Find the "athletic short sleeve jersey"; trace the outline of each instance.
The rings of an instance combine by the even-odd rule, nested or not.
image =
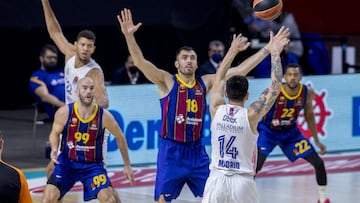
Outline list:
[[[40,98],[35,93],[35,92],[38,87],[45,86],[47,87],[48,91],[51,95],[53,95],[63,102],[65,102],[65,85],[64,74],[63,70],[58,69],[53,71],[54,72],[48,72],[44,70],[40,69],[39,69],[32,73],[32,74],[30,78],[29,85],[29,92],[34,95],[35,98],[38,103],[42,103],[47,114],[52,118],[55,112],[55,110],[51,105],[47,103],[43,103]]]
[[[247,109],[242,107],[227,104],[219,106],[219,107],[215,114],[211,124],[211,144],[212,148],[210,170],[218,170],[223,173],[228,175],[237,174],[242,174],[255,175],[255,171],[257,155],[257,144],[258,133],[254,134],[251,129],[248,118]]]
[[[76,93],[75,93],[77,82],[80,79],[86,76],[89,71],[95,68],[100,69],[102,72],[100,65],[95,62],[95,60],[91,59],[90,59],[89,63],[81,67],[75,68],[75,56],[73,56],[66,62],[65,67],[65,73],[66,93],[66,102],[67,104],[75,102],[77,99]]]
[[[28,187],[28,185],[24,175],[22,171],[13,166],[6,163],[0,160],[0,202],[3,203],[32,203],[32,201]]]
[[[201,139],[201,135],[203,126],[203,119],[206,109],[206,87],[201,77],[197,77],[193,84],[187,84],[181,80],[181,78],[177,75],[173,75],[174,83],[173,87],[167,96],[160,99],[160,101],[162,112],[161,119],[162,117],[162,126],[161,137],[175,141],[185,143],[194,142]]]
[[[62,133],[61,145],[60,150],[63,155],[74,161],[86,163],[91,162],[91,163],[103,161],[103,153],[104,131],[102,124],[103,109],[100,105],[96,105],[95,109],[91,116],[86,120],[81,117],[78,112],[77,103],[68,104],[69,108],[69,117],[67,122]]]
[[[298,116],[300,112],[304,107],[306,103],[307,97],[307,92],[308,90],[306,86],[300,83],[300,87],[298,92],[295,96],[291,96],[287,94],[284,88],[282,86],[280,94],[268,113],[264,116],[260,122],[261,125],[266,127],[272,130],[285,132],[293,128],[297,127],[296,121]]]

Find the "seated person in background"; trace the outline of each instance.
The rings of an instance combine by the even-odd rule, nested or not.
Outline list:
[[[208,54],[209,58],[205,63],[201,64],[197,70],[196,71],[196,75],[198,76],[202,76],[208,74],[215,74],[220,62],[221,62],[224,56],[225,48],[224,43],[218,40],[214,40],[210,42],[208,48]]]
[[[57,67],[58,51],[56,47],[50,44],[46,44],[41,48],[39,60],[41,65],[39,69],[32,73],[29,83],[29,91],[35,98],[37,103],[41,104],[45,111],[48,115],[50,119],[53,119],[56,109],[64,105],[65,97],[65,89],[64,74],[63,69],[58,69]]]
[[[146,77],[144,76],[142,72],[138,70],[138,68],[134,65],[134,61],[130,55],[128,55],[127,59],[124,64],[124,66],[117,69],[114,73],[112,77],[111,85],[126,85],[143,84],[150,83]]]

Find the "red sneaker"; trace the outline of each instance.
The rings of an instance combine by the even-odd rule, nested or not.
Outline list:
[[[327,197],[323,203],[330,203],[329,197],[328,199]],[[318,203],[320,203],[320,200],[318,200]]]

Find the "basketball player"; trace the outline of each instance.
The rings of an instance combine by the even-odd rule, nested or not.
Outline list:
[[[164,70],[158,68],[149,61],[145,59],[139,46],[136,41],[134,34],[140,27],[141,23],[134,25],[130,9],[123,9],[118,17],[119,23],[130,53],[134,60],[135,64],[144,74],[149,80],[158,86],[161,108],[162,106],[162,130],[160,136],[160,143],[158,151],[157,164],[157,174],[156,178],[154,200],[157,202],[170,202],[178,197],[185,183],[189,186],[195,197],[203,195],[205,183],[209,173],[209,158],[201,141],[204,116],[206,108],[206,96],[213,86],[215,74],[208,74],[201,77],[195,77],[195,72],[197,68],[197,56],[194,50],[190,47],[181,47],[176,54],[176,59],[174,64],[177,69],[177,74],[172,75]],[[227,71],[227,77],[237,74],[245,75],[255,67],[268,53],[267,49],[262,49],[251,57],[238,66]],[[276,34],[280,38],[288,37],[288,29],[283,28]],[[239,51],[247,49],[250,45],[246,40],[242,40],[242,46],[239,45]]]
[[[257,130],[258,120],[265,115],[272,105],[280,92],[282,75],[282,70],[280,54],[284,47],[290,41],[285,38],[278,41],[271,32],[270,37],[270,43],[268,47],[271,54],[271,85],[263,91],[258,100],[254,102],[248,107],[244,109],[244,105],[248,97],[248,82],[246,77],[239,75],[233,76],[226,81],[226,87],[225,96],[228,97],[229,103],[225,105],[224,94],[224,79],[226,72],[232,61],[238,52],[239,40],[239,36],[235,36],[230,48],[219,68],[216,74],[214,85],[210,98],[210,111],[212,119],[211,128],[211,142],[212,150],[211,155],[210,174],[207,180],[204,194],[203,203],[258,203],[256,188],[255,179],[254,181],[257,147],[257,141],[258,135]]]
[[[76,101],[76,96],[75,92],[77,81],[85,76],[89,77],[94,81],[96,90],[95,97],[95,102],[107,109],[108,106],[108,98],[105,87],[104,80],[104,76],[101,68],[91,57],[95,50],[95,44],[96,36],[92,31],[86,30],[80,31],[74,44],[69,43],[63,34],[62,30],[50,5],[49,0],[42,0],[42,4],[45,16],[48,33],[61,52],[65,55],[65,70],[66,92],[66,103],[70,103]]]
[[[75,91],[78,80],[86,76],[91,78],[95,84],[95,102],[105,108],[108,108],[108,98],[105,86],[104,77],[101,67],[91,57],[95,50],[95,44],[96,36],[92,31],[84,30],[78,33],[77,39],[74,44],[69,43],[65,37],[48,0],[42,0],[42,4],[44,12],[48,33],[61,52],[65,55],[65,101],[68,104],[76,101],[77,97]],[[51,160],[46,169],[47,176],[48,178],[53,169],[53,164]],[[104,141],[104,152],[106,152],[108,133],[105,133]]]
[[[51,158],[55,163],[55,168],[46,185],[42,202],[45,203],[55,202],[63,197],[72,187],[76,181],[81,181],[84,187],[84,202],[97,198],[101,203],[116,202],[120,202],[120,199],[115,194],[103,163],[103,155],[102,145],[104,133],[103,132],[104,128],[108,129],[114,136],[124,162],[124,174],[132,186],[134,182],[134,176],[132,171],[128,154],[128,147],[122,131],[113,117],[110,112],[94,102],[95,86],[94,82],[88,77],[84,77],[78,81],[76,92],[78,98],[76,102],[63,106],[56,112],[53,125],[50,134],[49,139],[51,147]],[[60,153],[57,152],[60,148]],[[62,138],[60,142],[60,135]]]
[[[299,130],[296,123],[299,112],[304,108],[304,117],[311,132],[315,143],[320,149],[321,154],[326,154],[326,146],[321,143],[318,137],[316,127],[313,110],[313,101],[315,94],[313,89],[304,85],[300,82],[302,77],[301,73],[302,73],[301,67],[297,64],[290,64],[286,66],[284,75],[285,83],[282,84],[281,92],[268,114],[263,117],[258,126],[259,135],[258,144],[258,149],[259,151],[256,172],[260,171],[267,157],[277,144],[292,163],[298,158],[302,158],[309,162],[315,169],[317,183],[319,186],[319,203],[331,203],[326,194],[327,176],[323,160],[319,156],[310,142]]]
[[[7,163],[2,160],[2,155],[5,141],[4,141],[2,132],[0,130],[0,187],[0,198],[1,202],[12,203],[32,203],[32,199],[30,194],[27,181],[22,171],[15,167]]]

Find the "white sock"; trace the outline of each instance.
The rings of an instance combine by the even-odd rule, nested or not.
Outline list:
[[[322,203],[326,200],[327,196],[327,192],[326,191],[327,187],[326,185],[322,186],[319,185],[318,187],[319,191],[319,197],[320,203]]]

